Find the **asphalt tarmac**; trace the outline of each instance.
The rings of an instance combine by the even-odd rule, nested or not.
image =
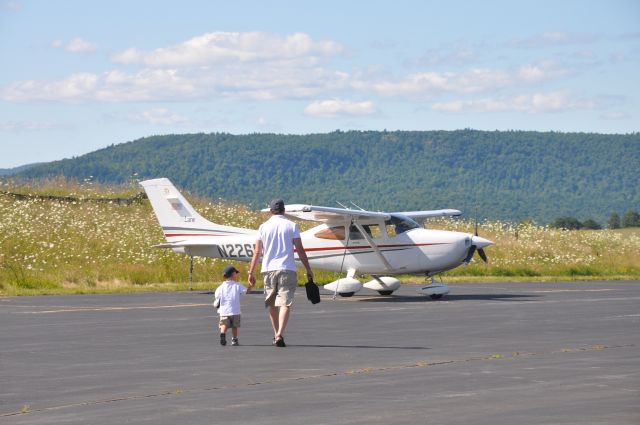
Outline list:
[[[244,296],[240,347],[220,346],[211,293],[195,292],[151,294],[0,298],[0,424],[294,424],[510,424],[640,424],[640,282],[616,282],[453,284],[451,294],[438,302],[418,294],[419,286],[405,285],[392,296],[382,297],[364,289],[353,297],[333,299],[325,292],[321,304],[313,305],[306,300],[303,289],[297,292],[293,313],[285,335],[286,349],[271,346],[272,334],[260,293]]]

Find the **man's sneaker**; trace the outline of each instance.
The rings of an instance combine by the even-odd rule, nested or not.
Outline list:
[[[234,346],[238,346],[239,344],[238,338],[234,338],[236,337],[232,338],[232,340],[231,345]]]
[[[227,345],[226,344],[226,334],[221,333],[220,336],[220,344],[223,346]]]
[[[281,337],[275,339],[275,346],[280,347],[286,347],[286,345],[283,338]]]

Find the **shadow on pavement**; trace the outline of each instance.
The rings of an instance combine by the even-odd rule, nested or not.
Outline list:
[[[441,300],[433,300],[428,296],[424,295],[406,296],[402,295],[398,296],[364,296],[360,297],[356,296],[351,297],[352,301],[365,302],[386,302],[391,303],[414,302],[427,302],[450,301],[475,300],[480,301],[531,301],[542,296],[536,295],[510,294],[452,294],[444,296]]]
[[[432,349],[428,347],[416,346],[394,346],[360,345],[346,345],[324,344],[287,344],[287,347],[281,348],[285,350],[289,348],[296,348],[300,347],[307,348],[340,348],[373,349],[379,349],[414,350],[428,350]],[[242,346],[249,347],[262,347],[269,346],[271,345],[259,344],[241,344]]]

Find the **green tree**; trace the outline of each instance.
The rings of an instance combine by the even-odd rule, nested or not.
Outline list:
[[[637,211],[633,210],[628,210],[624,215],[621,223],[622,227],[640,227],[640,215]]]
[[[582,223],[582,227],[586,229],[596,230],[600,230],[602,227],[599,223],[592,219],[588,219],[583,222]]]
[[[584,226],[579,220],[573,217],[567,217],[560,217],[555,219],[551,226],[556,228],[570,230],[575,230],[580,229]]]
[[[609,219],[608,224],[608,228],[611,229],[617,229],[621,227],[621,225],[620,216],[616,213],[612,213]]]

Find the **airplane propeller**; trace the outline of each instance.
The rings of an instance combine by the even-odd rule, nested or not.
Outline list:
[[[476,219],[474,227],[474,234],[471,240],[471,245],[468,251],[467,256],[464,261],[468,265],[476,251],[482,260],[486,263],[488,263],[488,258],[485,253],[483,247],[487,246],[492,244],[492,242],[484,238],[478,236],[478,224]]]

